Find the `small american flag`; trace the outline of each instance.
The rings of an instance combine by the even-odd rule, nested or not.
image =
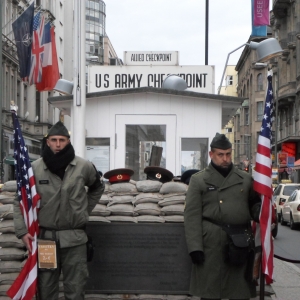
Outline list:
[[[39,206],[40,198],[36,191],[35,180],[29,158],[26,145],[25,145],[18,119],[15,112],[12,110],[12,115],[14,126],[14,154],[17,184],[17,188],[18,198],[20,202],[20,206],[24,219],[29,234],[34,237],[34,241],[31,241],[31,252],[26,262],[19,275],[7,292],[7,295],[13,299],[17,299],[28,300],[32,299],[36,292],[37,282],[37,239],[39,228],[38,229],[37,211]]]
[[[41,12],[39,12],[34,16],[33,23],[33,38],[31,54],[31,62],[29,78],[29,84],[33,84],[41,82],[42,76],[42,66],[44,51],[44,47],[42,43],[43,36],[44,32],[44,15],[41,15]]]
[[[273,244],[271,232],[272,215],[273,211],[272,200],[272,163],[271,156],[272,126],[274,119],[273,88],[272,90],[272,71],[269,71],[267,79],[268,79],[268,85],[265,104],[264,114],[258,142],[254,179],[254,190],[258,192],[261,195],[262,203],[260,214],[260,224],[259,222],[262,251],[262,271],[266,276],[266,281],[269,285],[273,280]]]

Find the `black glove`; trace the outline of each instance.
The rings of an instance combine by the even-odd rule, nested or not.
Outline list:
[[[198,264],[203,264],[205,260],[204,254],[203,251],[194,251],[190,253],[190,254],[193,264],[200,265]]]

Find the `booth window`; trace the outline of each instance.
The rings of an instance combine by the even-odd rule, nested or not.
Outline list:
[[[196,169],[201,170],[208,166],[208,138],[182,138],[181,141],[181,174],[190,169]]]
[[[151,165],[151,161],[155,161],[155,165],[159,165],[164,168],[166,167],[166,125],[126,125],[126,146],[125,167],[133,170],[134,174],[131,178],[134,180],[146,180],[146,175],[144,172],[144,168]],[[155,151],[159,149],[162,151]]]
[[[86,138],[86,159],[92,162],[98,171],[101,171],[103,174],[110,170],[110,138]]]

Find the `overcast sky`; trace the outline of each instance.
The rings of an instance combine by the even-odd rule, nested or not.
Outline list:
[[[106,4],[106,31],[118,55],[123,60],[123,51],[179,51],[179,65],[205,65],[205,10],[206,0],[103,0]],[[219,85],[228,53],[247,42],[251,33],[251,0],[210,0],[209,5],[209,32],[208,65],[215,65],[215,91]],[[235,65],[244,48],[237,51],[230,55],[229,64]]]

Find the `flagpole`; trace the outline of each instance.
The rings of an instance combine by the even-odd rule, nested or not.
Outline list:
[[[74,88],[73,93],[72,130],[71,134],[72,142],[76,155],[83,157],[85,156],[85,118],[86,102],[85,71],[85,16],[85,2],[80,0],[75,0],[74,3],[74,52],[73,61],[74,71],[73,76]]]
[[[265,274],[264,274],[262,269],[263,267],[262,263],[261,262],[260,275],[260,300],[264,300],[265,284]]]

